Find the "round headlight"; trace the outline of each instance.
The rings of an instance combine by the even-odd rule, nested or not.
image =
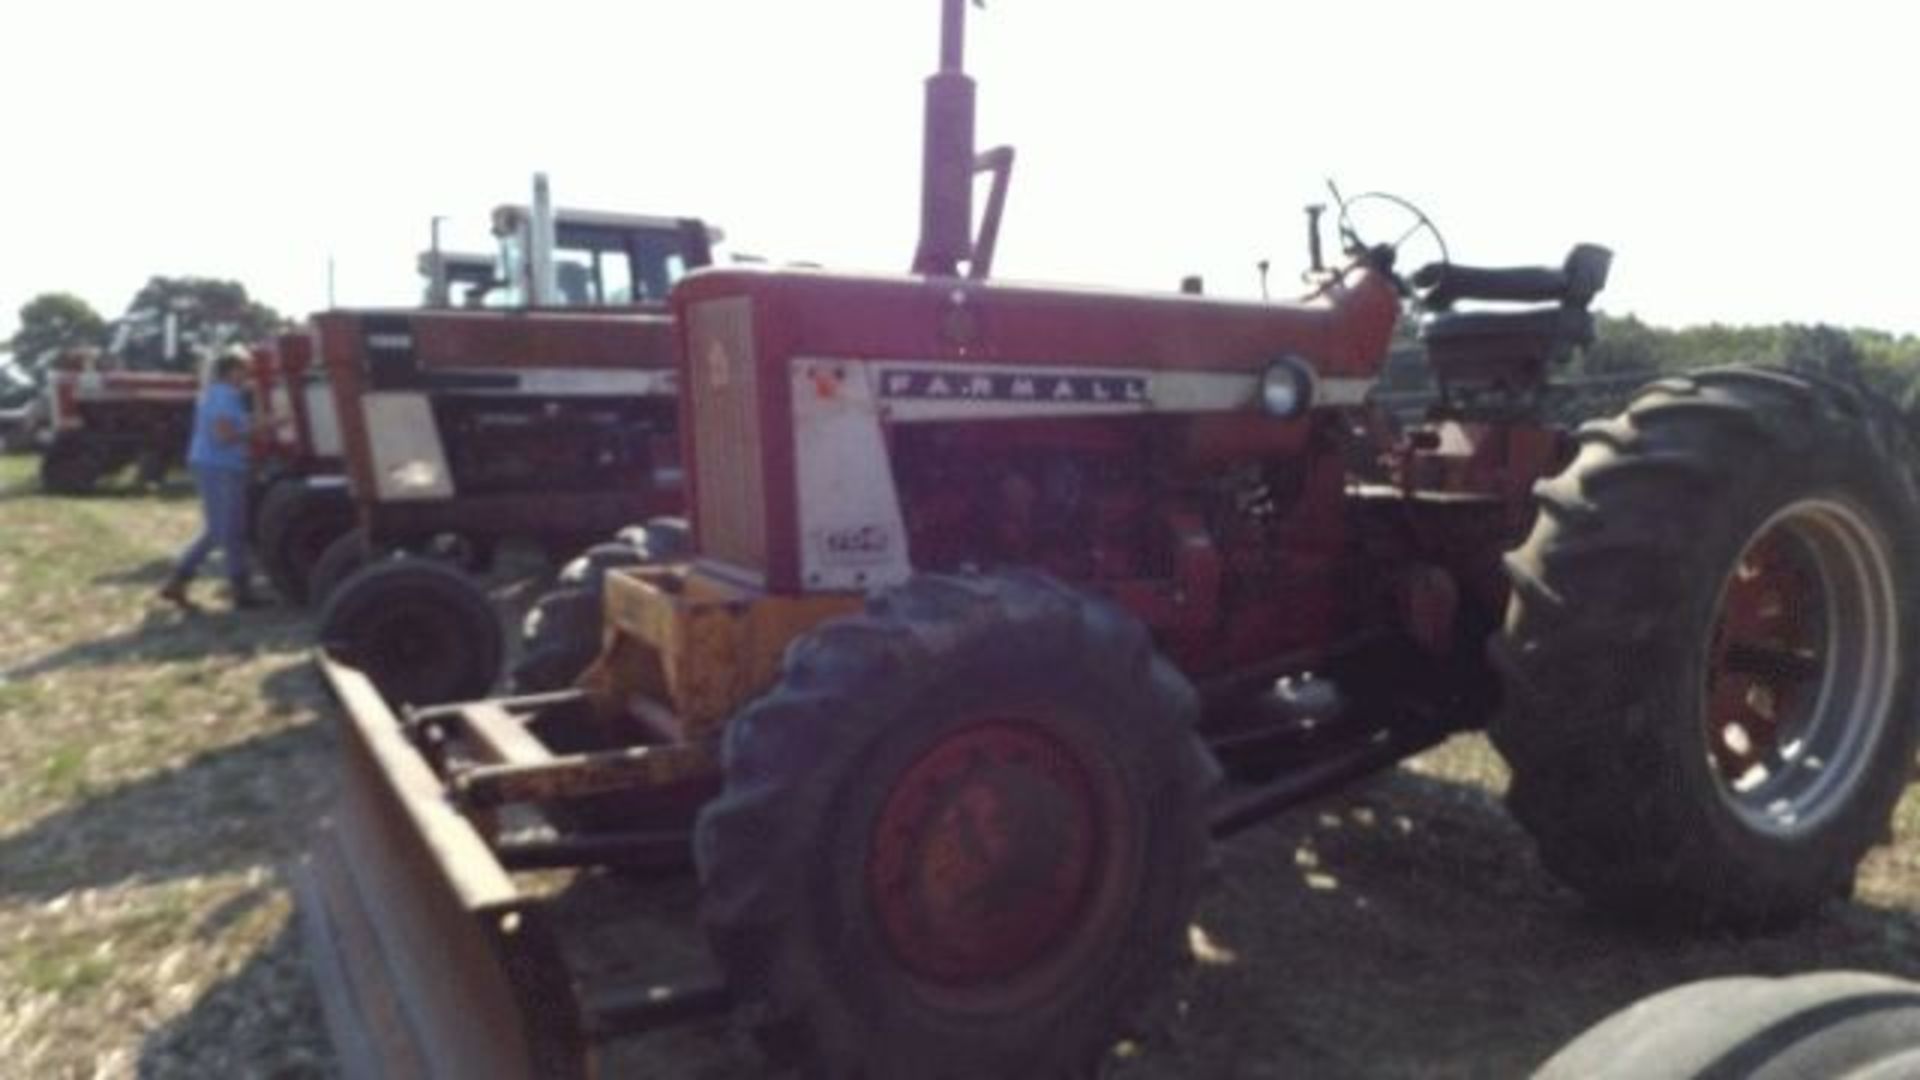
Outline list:
[[[1315,379],[1313,370],[1305,361],[1288,355],[1269,364],[1263,375],[1261,387],[1262,404],[1267,414],[1281,418],[1290,418],[1303,414],[1311,406]]]

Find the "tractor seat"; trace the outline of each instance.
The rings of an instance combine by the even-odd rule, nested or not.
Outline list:
[[[1574,347],[1590,344],[1594,337],[1594,319],[1587,307],[1606,282],[1612,253],[1594,244],[1576,245],[1561,268],[1539,267],[1494,269],[1442,264],[1423,267],[1411,279],[1429,313],[1421,322],[1419,336],[1436,362],[1444,364],[1473,358],[1537,364],[1566,357]],[[1460,299],[1527,306],[1456,311],[1450,307]]]
[[[1562,267],[1480,268],[1450,263],[1431,264],[1415,272],[1410,280],[1426,309],[1439,311],[1448,309],[1459,300],[1525,303],[1552,303],[1584,309],[1606,284],[1611,261],[1611,251],[1594,244],[1576,244]]]
[[[1419,333],[1420,340],[1434,346],[1491,338],[1584,345],[1592,343],[1594,335],[1594,319],[1590,312],[1580,309],[1554,308],[1533,308],[1513,311],[1486,311],[1444,312],[1431,315],[1423,320]]]

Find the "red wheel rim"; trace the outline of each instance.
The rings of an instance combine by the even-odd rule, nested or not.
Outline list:
[[[1779,753],[1795,734],[1796,719],[1804,714],[1825,673],[1824,588],[1813,556],[1782,526],[1774,526],[1750,544],[1726,582],[1709,656],[1706,732],[1710,754],[1725,783],[1733,784]]]
[[[886,797],[876,823],[867,870],[867,887],[887,948],[902,966],[918,977],[943,986],[964,987],[1006,979],[1043,962],[1080,927],[1107,854],[1100,839],[1101,813],[1091,776],[1071,748],[1029,721],[997,718],[964,726],[937,741],[903,772]]]

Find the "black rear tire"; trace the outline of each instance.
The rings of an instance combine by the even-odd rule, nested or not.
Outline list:
[[[491,571],[495,557],[495,538],[456,532],[443,532],[425,536],[396,538],[391,546],[418,556],[435,559],[475,575],[484,575]]]
[[[136,467],[135,482],[142,488],[157,488],[163,486],[168,475],[175,466],[178,450],[173,447],[150,443],[140,449],[135,460]]]
[[[599,589],[564,587],[545,594],[523,619],[522,660],[513,667],[512,682],[517,692],[532,693],[569,687],[599,654],[602,640],[602,601]]]
[[[1654,383],[1618,418],[1581,427],[1579,455],[1564,473],[1535,487],[1539,513],[1529,540],[1507,560],[1513,591],[1504,633],[1491,647],[1509,692],[1490,734],[1513,768],[1509,807],[1534,837],[1547,868],[1605,909],[1640,920],[1755,931],[1796,921],[1849,890],[1859,861],[1885,833],[1915,750],[1916,571],[1910,539],[1920,535],[1920,515],[1898,418],[1880,401],[1849,387],[1768,370],[1724,369]]]
[[[320,606],[336,591],[341,584],[372,561],[373,553],[364,529],[356,527],[345,531],[330,542],[315,562],[308,576],[307,593],[309,602]]]
[[[102,476],[107,472],[105,459],[99,449],[82,435],[63,434],[56,437],[43,451],[39,467],[39,475],[43,491],[63,495],[82,495],[91,493]]]
[[[596,656],[573,646],[563,644],[537,647],[522,653],[510,672],[510,684],[516,694],[542,693],[566,688],[572,685]]]
[[[259,512],[259,560],[274,588],[288,603],[303,604],[309,602],[310,573],[330,543],[354,527],[354,506],[345,487],[320,487],[304,484],[277,484],[269,488]]]
[[[283,471],[277,468],[270,468],[255,472],[250,479],[247,495],[247,539],[251,550],[258,552],[260,547],[260,523],[262,511],[273,491],[280,487],[305,483],[303,477]]]
[[[498,680],[505,646],[504,632],[488,597],[474,581],[457,570],[430,560],[404,557],[381,561],[365,567],[340,584],[322,606],[319,640],[330,655],[363,671],[388,700],[397,704],[425,705],[476,699],[485,695]]]
[[[750,1004],[770,1054],[812,1076],[1031,1077],[1087,1071],[1161,984],[1183,949],[1209,845],[1202,804],[1219,770],[1192,730],[1197,700],[1186,679],[1155,653],[1144,628],[1121,610],[1037,575],[921,578],[873,599],[867,616],[829,622],[789,646],[779,683],[728,723],[723,743],[724,793],[703,809],[695,832],[704,924],[736,998]]]
[[[1817,972],[1781,978],[1736,977],[1705,980],[1655,994],[1611,1015],[1575,1039],[1541,1067],[1534,1080],[1706,1080],[1734,1076],[1748,1080],[1795,1080],[1812,1077],[1854,1077],[1863,1080],[1889,1080],[1920,1075],[1920,985],[1882,975],[1856,972]]]
[[[517,693],[534,693],[569,687],[598,655],[602,644],[603,604],[605,574],[611,568],[641,565],[649,561],[646,551],[635,544],[615,541],[596,544],[571,560],[559,572],[556,587],[541,597],[525,616],[521,629],[521,659],[513,668],[512,683]]]
[[[616,535],[616,540],[639,549],[649,562],[665,562],[679,559],[691,552],[693,545],[690,524],[683,518],[662,516],[649,519],[644,525],[624,527]]]
[[[595,544],[567,562],[556,575],[556,584],[563,589],[581,589],[596,593],[603,589],[605,573],[611,569],[642,565],[651,560],[644,547],[620,541],[609,541]]]

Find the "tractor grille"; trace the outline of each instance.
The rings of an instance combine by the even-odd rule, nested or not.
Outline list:
[[[754,349],[751,300],[743,297],[705,300],[689,308],[689,351],[686,393],[690,394],[694,449],[693,475],[697,493],[695,511],[703,555],[762,573],[766,567],[765,495],[762,468],[761,435],[757,417],[757,367]]]

